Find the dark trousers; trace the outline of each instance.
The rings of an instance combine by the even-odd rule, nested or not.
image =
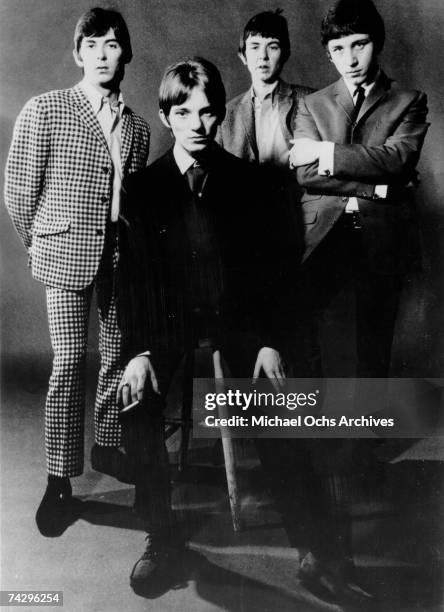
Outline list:
[[[165,424],[164,413],[172,379],[179,374],[179,383],[182,387],[182,401],[191,406],[193,383],[193,377],[213,377],[214,373],[211,347],[199,348],[197,340],[191,347],[182,354],[173,357],[159,356],[151,358],[160,390],[160,394],[154,392],[149,377],[146,383],[143,402],[137,408],[127,414],[123,413],[121,417],[123,443],[127,457],[129,480],[135,483],[135,512],[145,521],[148,531],[155,529],[170,529],[173,523],[171,504],[171,491],[168,455],[165,444]]]
[[[403,278],[401,275],[381,274],[374,271],[374,266],[369,262],[362,229],[356,229],[360,216],[344,213],[334,227],[310,256],[303,266],[300,283],[300,319],[309,335],[309,339],[306,343],[311,362],[315,365],[313,376],[321,375],[320,358],[320,348],[318,328],[320,318],[334,297],[342,290],[348,288],[352,290],[355,300],[355,316],[357,355],[356,376],[362,378],[371,377],[375,378],[388,376],[395,324]]]
[[[342,441],[330,440],[255,438],[255,447],[265,475],[267,486],[272,495],[276,508],[279,513],[290,544],[304,552],[310,550],[322,559],[342,559],[351,554],[351,524],[349,518],[348,505],[351,495],[349,490],[354,484],[347,470],[352,463],[353,446],[342,448]],[[223,350],[223,362],[229,369],[228,378],[251,378],[257,353],[257,346],[253,337],[246,334],[228,339]],[[297,358],[302,366],[304,357],[299,343]],[[308,369],[305,363],[304,376],[309,376]]]
[[[129,480],[135,484],[135,499],[134,508],[139,517],[144,521],[147,531],[162,529],[170,529],[172,523],[171,492],[168,455],[165,444],[165,426],[163,414],[164,404],[163,397],[153,392],[150,380],[146,385],[143,402],[135,409],[127,414],[123,413],[120,417],[122,429],[122,440],[126,455],[126,474]]]
[[[349,506],[355,479],[348,473],[336,468],[331,462],[337,451],[347,454],[351,464],[351,449],[338,449],[343,441],[301,439],[256,439],[256,447],[268,484],[291,546],[298,548],[303,555],[309,550],[322,560],[340,560],[351,555],[351,524]]]
[[[298,310],[295,315],[300,325],[289,338],[288,351],[291,377],[322,377],[322,369],[319,330],[320,319],[333,298],[344,289],[351,289],[354,295],[357,354],[356,377],[388,377],[395,322],[402,284],[402,276],[377,274],[368,261],[358,216],[344,213],[336,225],[303,265],[298,287]],[[339,558],[351,555],[351,529],[350,506],[355,497],[366,493],[379,468],[373,457],[373,440],[321,439],[273,440],[257,440],[258,452],[290,541],[292,545],[310,550],[322,558]]]

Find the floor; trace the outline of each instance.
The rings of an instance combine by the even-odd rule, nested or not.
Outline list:
[[[131,511],[132,492],[130,487],[91,470],[87,456],[84,476],[73,480],[74,494],[86,502],[84,515],[60,537],[50,539],[42,537],[35,526],[34,515],[45,486],[42,425],[46,370],[35,363],[32,376],[20,377],[20,366],[10,368],[3,376],[1,476],[2,499],[1,552],[2,589],[63,591],[64,611],[69,612],[171,611],[206,612],[225,610],[235,612],[340,611],[338,606],[324,603],[302,587],[297,580],[298,550],[290,548],[276,512],[264,486],[262,473],[253,453],[244,450],[241,464],[242,516],[247,526],[241,533],[234,533],[231,524],[223,466],[215,467],[210,460],[210,447],[191,450],[191,465],[182,477],[175,476],[173,499],[176,515],[188,542],[184,554],[175,560],[165,583],[155,585],[152,591],[138,596],[131,590],[128,580],[130,569],[144,548],[144,532]],[[377,595],[382,612],[437,612],[442,609],[442,582],[433,572],[434,562],[443,555],[441,520],[444,499],[442,463],[419,460],[390,463],[383,496],[354,506],[354,535],[355,561],[367,587]],[[89,382],[88,406],[92,406],[94,374],[92,370]],[[88,437],[86,447],[88,453],[92,441]]]
[[[247,445],[243,449],[240,471],[243,531],[235,534],[232,528],[223,466],[213,466],[210,446],[196,446],[190,451],[190,466],[180,478],[173,466],[173,506],[187,544],[184,552],[175,559],[164,582],[155,584],[149,592],[137,595],[129,586],[129,572],[144,548],[144,530],[131,511],[132,488],[91,470],[88,452],[91,446],[93,392],[97,373],[97,360],[92,350],[88,373],[87,418],[84,475],[73,480],[73,493],[84,501],[85,512],[60,538],[43,538],[36,529],[34,516],[46,484],[43,431],[43,405],[50,365],[48,354],[41,359],[3,358],[0,481],[1,487],[1,589],[62,591],[65,612],[119,612],[123,611],[208,612],[222,611],[237,612],[338,612],[343,608],[323,602],[303,588],[297,577],[299,551],[291,548],[265,486],[262,472],[254,453]],[[444,556],[444,530],[442,523],[444,504],[444,462],[429,459],[443,458],[444,444],[442,440],[421,441],[385,457],[388,462],[385,484],[371,498],[357,500],[353,507],[353,545],[360,581],[378,597],[378,612],[438,612],[444,609],[443,578],[435,569]],[[341,377],[344,366],[352,360],[340,346],[342,339],[347,338],[340,325],[331,325],[324,359],[339,369],[326,374]],[[395,355],[396,376],[413,375]],[[338,312],[348,312],[339,303]]]

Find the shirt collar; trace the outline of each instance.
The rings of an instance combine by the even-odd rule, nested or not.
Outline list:
[[[195,165],[201,165],[208,173],[213,166],[213,160],[215,155],[217,155],[218,147],[214,142],[209,147],[209,148],[205,153],[205,157],[200,162],[194,158],[176,141],[173,148],[173,155],[180,172],[183,176],[189,169]]]
[[[264,99],[268,98],[270,95],[272,106],[275,104],[276,97],[279,90],[281,82],[281,79],[278,79],[271,90],[267,93]],[[257,96],[256,95],[253,86],[251,86],[250,91],[251,98],[254,104],[255,100],[256,100],[260,103],[261,102]]]
[[[364,90],[365,97],[367,97],[374,86],[380,74],[380,69],[378,69],[375,78],[372,82],[372,83],[366,85],[362,85],[362,86]],[[350,83],[344,78],[344,82],[353,100],[357,87],[357,86],[351,83]]]
[[[80,82],[80,86],[87,98],[91,104],[94,112],[97,116],[103,105],[103,102],[105,97],[90,83],[84,79]],[[119,91],[117,102],[118,107],[120,112],[122,112],[125,106],[125,105],[122,93]]]
[[[173,148],[173,152],[174,158],[181,174],[183,175],[194,165],[196,161],[181,145],[176,142]]]

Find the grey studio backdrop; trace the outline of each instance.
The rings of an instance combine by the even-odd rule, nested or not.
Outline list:
[[[123,87],[126,102],[149,121],[152,131],[151,162],[165,150],[171,140],[157,117],[157,90],[164,67],[185,55],[201,55],[213,61],[221,70],[229,98],[246,89],[249,83],[247,74],[237,57],[238,37],[245,23],[253,14],[266,9],[283,8],[289,23],[292,53],[283,73],[286,80],[321,88],[336,78],[334,70],[327,60],[319,41],[319,25],[330,0],[124,0],[106,3],[77,0],[0,0],[0,40],[1,182],[3,191],[3,172],[15,118],[26,101],[32,96],[51,89],[70,87],[81,78],[72,58],[72,35],[77,18],[85,10],[95,5],[117,8],[124,14],[132,36],[134,59],[127,69]],[[426,91],[429,99],[431,126],[419,166],[422,181],[418,190],[417,199],[423,248],[423,269],[412,274],[404,291],[394,348],[393,371],[395,376],[441,376],[444,369],[443,344],[444,282],[443,211],[444,177],[444,60],[443,56],[444,4],[443,0],[376,0],[384,19],[388,35],[382,58],[385,71],[405,85]],[[4,381],[12,374],[18,374],[25,387],[50,370],[51,350],[47,328],[44,287],[31,278],[24,250],[2,205],[1,210],[1,344]],[[94,316],[91,323],[94,340],[97,325]],[[90,352],[95,353],[95,341],[90,339]],[[334,345],[327,350],[335,354]]]

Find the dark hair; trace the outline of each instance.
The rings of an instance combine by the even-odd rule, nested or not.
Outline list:
[[[172,106],[183,104],[188,98],[192,90],[196,87],[201,87],[207,96],[209,101],[215,107],[216,113],[220,121],[224,118],[225,114],[226,94],[220,73],[214,64],[207,60],[199,57],[195,57],[176,62],[167,68],[162,79],[159,90],[159,106],[167,118]]]
[[[281,46],[283,63],[286,62],[290,55],[290,44],[287,20],[283,17],[281,8],[274,11],[268,11],[262,12],[252,17],[246,25],[240,39],[239,48],[239,53],[245,56],[246,42],[248,37],[258,35],[267,38],[275,38],[279,40]]]
[[[379,13],[371,0],[339,0],[336,4],[329,9],[322,23],[321,30],[321,42],[326,47],[329,41],[347,36],[353,34],[368,34],[374,44],[376,53],[379,53],[383,48],[385,37],[385,31],[383,19]]]
[[[116,38],[123,50],[123,59],[124,63],[129,63],[132,58],[132,50],[129,32],[126,24],[121,14],[114,10],[110,10],[96,7],[89,10],[82,14],[77,23],[74,35],[74,49],[79,52],[81,44],[83,38],[93,36],[102,36],[106,34],[110,28],[113,30]]]

